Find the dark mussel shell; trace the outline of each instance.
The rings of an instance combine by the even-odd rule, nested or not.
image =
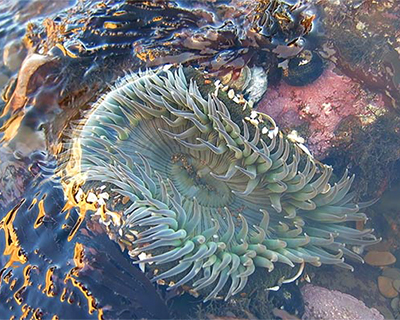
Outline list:
[[[283,73],[283,80],[288,84],[292,86],[305,86],[312,83],[320,77],[324,70],[324,63],[322,59],[318,54],[314,52],[309,58],[305,58],[301,55],[297,57],[291,59],[288,64],[288,68]]]

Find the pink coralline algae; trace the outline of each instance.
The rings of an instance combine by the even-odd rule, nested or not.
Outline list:
[[[370,123],[375,117],[377,110],[383,110],[383,101],[380,95],[369,93],[362,89],[360,84],[343,75],[337,75],[330,66],[313,84],[301,87],[294,87],[282,82],[276,88],[269,88],[265,96],[259,103],[257,107],[259,111],[266,113],[274,118],[282,129],[296,130],[306,139],[305,143],[314,156],[320,159],[324,158],[334,143],[335,133],[342,120],[352,116],[358,118],[362,124]],[[307,132],[303,133],[305,127]]]
[[[301,320],[368,320],[384,320],[384,317],[379,312],[379,311],[373,308],[369,308],[361,301],[350,295],[334,290],[329,290],[325,288],[308,284],[301,288],[305,304],[305,312]]]

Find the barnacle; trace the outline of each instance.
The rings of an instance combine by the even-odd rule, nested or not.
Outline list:
[[[116,235],[130,245],[129,253],[137,264],[144,263],[157,270],[154,280],[174,280],[173,288],[187,283],[196,291],[203,289],[207,294],[205,301],[214,298],[221,292],[228,299],[244,289],[249,278],[258,267],[271,271],[280,263],[292,266],[306,262],[316,266],[329,263],[351,269],[342,256],[363,260],[344,245],[365,245],[377,242],[370,229],[360,231],[345,225],[349,221],[365,221],[366,215],[358,210],[364,206],[353,202],[354,193],[348,193],[354,177],[345,174],[337,183],[329,184],[333,168],[318,163],[310,156],[305,154],[273,127],[273,120],[265,115],[254,113],[241,116],[242,107],[223,103],[217,92],[202,94],[194,78],[187,76],[182,68],[173,70],[145,71],[125,77],[91,109],[73,140],[80,150],[80,165],[89,188],[105,190],[112,196],[101,200],[108,210],[121,213],[121,222],[111,218],[102,211],[99,218],[112,229],[117,230]]]

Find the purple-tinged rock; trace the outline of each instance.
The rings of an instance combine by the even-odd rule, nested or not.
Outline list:
[[[305,312],[302,318],[304,320],[366,320],[364,319],[373,320],[384,320],[384,317],[374,308],[369,308],[361,301],[350,295],[335,290],[331,290],[321,287],[308,284],[301,288],[305,304]]]

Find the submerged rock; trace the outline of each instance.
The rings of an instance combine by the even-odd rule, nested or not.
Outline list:
[[[301,288],[305,302],[305,313],[302,319],[305,320],[345,320],[349,319],[354,320],[384,320],[384,317],[379,312],[379,311],[373,308],[369,308],[361,301],[350,295],[335,290],[331,290],[321,287],[308,284]]]
[[[283,83],[274,88],[269,88],[265,96],[257,105],[257,109],[270,115],[275,119],[279,127],[288,131],[297,130],[304,139],[306,144],[315,157],[319,159],[325,158],[333,147],[341,141],[348,139],[357,128],[365,124],[375,121],[377,114],[384,113],[384,105],[380,95],[370,93],[362,89],[361,85],[346,76],[337,74],[331,65],[315,82],[302,87],[293,86]],[[352,125],[343,125],[350,120]]]
[[[388,298],[393,298],[397,296],[398,296],[398,292],[396,290],[393,285],[393,280],[389,278],[383,276],[379,276],[378,279],[378,287],[382,295]]]
[[[386,252],[374,251],[369,251],[365,257],[364,258],[365,262],[373,266],[385,266],[393,264],[397,261],[396,260],[395,256],[391,253],[387,251]]]

